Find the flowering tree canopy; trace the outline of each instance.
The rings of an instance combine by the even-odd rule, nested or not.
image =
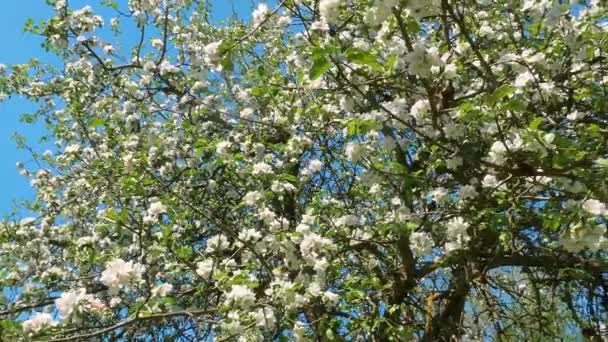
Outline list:
[[[109,0],[74,9],[66,0],[46,0],[56,9],[52,18],[25,28],[44,37],[44,47],[58,56],[62,65],[34,61],[0,68],[0,94],[23,97],[39,105],[25,120],[45,123],[54,148],[43,153],[30,146],[35,163],[17,164],[37,194],[27,207],[29,218],[7,218],[0,225],[1,336],[13,340],[133,340],[350,341],[552,340],[566,336],[601,339],[608,310],[608,206],[608,33],[604,28],[607,13],[597,0],[575,5],[533,0],[287,0],[255,4],[250,18],[235,17],[218,24],[210,20],[210,4],[202,0]]]

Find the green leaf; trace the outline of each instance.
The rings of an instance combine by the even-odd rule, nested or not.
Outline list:
[[[314,59],[312,66],[309,72],[309,76],[311,80],[315,80],[322,76],[324,73],[328,71],[331,66],[330,62],[327,58],[323,56],[324,57],[319,57]]]
[[[119,9],[119,5],[113,0],[105,0],[107,1],[103,1],[102,4],[103,5],[107,6],[115,10],[117,10]]]
[[[392,72],[396,69],[395,68],[397,61],[398,60],[396,55],[390,55],[387,60],[387,64],[386,62],[388,72]]]
[[[346,293],[346,299],[349,301],[353,301],[365,297],[365,293],[363,291],[356,289],[352,289]]]
[[[296,176],[289,174],[282,174],[281,177],[282,180],[287,181],[291,183],[297,183],[298,179]]]
[[[533,130],[538,130],[538,129],[542,124],[544,120],[540,117],[537,117],[530,122],[529,127]]]
[[[514,86],[507,85],[503,85],[499,87],[487,98],[489,104],[492,105],[497,103],[503,99],[503,98],[512,94],[513,94],[516,89]]]
[[[251,92],[252,96],[259,97],[264,95],[266,91],[266,88],[262,86],[260,86],[252,88]]]
[[[224,57],[221,62],[222,70],[226,72],[226,73],[230,73],[233,71],[234,65],[232,59],[230,55],[228,55]]]
[[[101,118],[98,118],[93,120],[87,125],[90,127],[96,127],[100,126],[105,125],[106,122],[105,119]]]
[[[347,131],[347,136],[355,136],[367,133],[378,125],[375,120],[355,118],[347,121],[346,125]]]
[[[382,64],[378,61],[374,55],[367,51],[359,49],[351,48],[346,51],[346,57],[349,61],[359,65],[365,65],[371,68],[372,70],[380,72],[384,70]]]
[[[189,259],[189,258],[192,254],[192,248],[188,246],[180,246],[177,250],[177,256],[181,259]]]

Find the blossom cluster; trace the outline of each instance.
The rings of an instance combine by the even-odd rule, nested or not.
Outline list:
[[[83,326],[93,337],[161,340],[180,330],[203,340],[212,336],[222,340],[261,341],[285,337],[298,341],[317,340],[449,340],[466,334],[481,339],[498,334],[497,325],[512,339],[547,340],[523,313],[548,311],[570,323],[589,312],[566,302],[575,287],[580,295],[596,296],[606,270],[608,199],[608,154],[606,108],[605,7],[594,1],[576,10],[546,1],[408,1],[294,0],[269,4],[257,1],[247,19],[221,24],[212,23],[204,1],[129,0],[111,19],[97,15],[94,5],[72,10],[65,1],[57,0],[54,17],[43,24],[44,45],[66,63],[59,69],[37,63],[0,67],[0,94],[21,95],[41,105],[34,117],[47,123],[50,149],[17,166],[37,194],[28,208],[33,217],[2,221],[0,225],[0,284],[19,293],[0,308],[14,314],[12,337],[71,338]],[[123,27],[137,29],[136,43],[130,47],[121,37]],[[540,291],[556,291],[556,303],[538,301]],[[533,284],[538,293],[528,295],[525,284]],[[565,306],[577,312],[564,315]]]

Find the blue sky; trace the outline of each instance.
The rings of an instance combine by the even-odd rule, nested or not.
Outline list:
[[[40,137],[41,127],[23,124],[19,122],[19,114],[30,110],[34,108],[23,101],[12,100],[0,104],[0,214],[4,215],[10,211],[14,199],[31,197],[32,193],[29,189],[28,181],[20,176],[15,166],[16,161],[26,161],[30,159],[27,151],[16,151],[16,144],[11,140],[11,136],[16,132],[36,140]],[[23,25],[28,17],[37,18],[47,17],[51,14],[50,7],[46,6],[42,0],[20,0],[18,1],[8,1],[3,5],[4,10],[0,12],[0,39],[3,43],[3,47],[0,51],[0,62],[5,64],[24,63],[31,57],[36,57],[42,60],[50,61],[54,59],[40,47],[41,38],[23,33]]]
[[[46,148],[36,143],[44,131],[43,125],[30,125],[19,122],[20,113],[26,113],[36,108],[21,99],[13,99],[6,102],[0,103],[0,217],[10,212],[16,202],[22,199],[32,198],[33,194],[26,179],[20,176],[15,166],[16,161],[21,161],[30,167],[34,166],[28,151],[17,151],[16,144],[10,137],[16,132],[28,138],[28,142],[40,153]],[[40,37],[30,34],[24,33],[23,28],[24,24],[29,17],[37,20],[47,18],[52,15],[52,8],[46,5],[44,0],[11,0],[3,2],[3,9],[0,13],[0,40],[4,46],[0,49],[0,63],[5,64],[25,63],[31,58],[36,58],[44,62],[57,63],[57,59],[43,50],[40,45],[42,41]],[[213,16],[216,21],[231,16],[233,7],[242,18],[248,18],[251,12],[252,0],[212,0],[213,8]],[[70,0],[71,7],[78,8],[88,4],[97,9],[99,0]],[[124,8],[127,0],[119,0],[120,5]],[[105,16],[108,12],[103,12],[104,18],[107,22],[110,18]]]

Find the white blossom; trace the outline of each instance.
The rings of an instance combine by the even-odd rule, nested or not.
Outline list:
[[[209,279],[210,276],[213,269],[213,267],[214,263],[212,259],[207,259],[205,260],[197,263],[197,267],[196,272],[198,275],[204,279]]]
[[[261,25],[269,14],[270,12],[269,8],[268,7],[265,3],[260,3],[257,8],[253,11],[252,15],[253,21],[253,25],[256,27]]]
[[[416,119],[417,120],[421,120],[430,110],[430,104],[428,100],[424,99],[423,100],[419,100],[415,103],[414,104],[410,110],[410,115]]]
[[[272,174],[273,172],[272,168],[269,164],[262,162],[258,163],[257,163],[253,166],[252,175],[268,174]]]
[[[266,307],[262,307],[255,311],[254,315],[256,323],[257,326],[260,327],[269,329],[275,326],[276,322],[276,318],[272,309]]]
[[[168,283],[164,283],[154,287],[151,291],[151,293],[153,297],[164,297],[171,293],[173,290],[173,285]]]
[[[434,246],[434,242],[430,234],[426,232],[413,232],[410,236],[410,243],[412,250],[416,256],[420,256],[425,255],[431,253]]]
[[[324,21],[330,24],[335,24],[338,20],[340,0],[321,0],[319,3],[319,11]]]
[[[562,233],[559,238],[560,243],[567,251],[575,253],[588,249],[593,252],[595,252],[601,249],[608,248],[608,240],[604,236],[606,232],[606,226],[604,225],[583,226],[582,224],[577,224],[569,228]]]
[[[250,206],[253,206],[262,199],[263,199],[263,195],[261,192],[257,191],[251,191],[246,194],[243,199],[244,203],[245,203]]]
[[[165,47],[164,46],[163,40],[159,39],[154,39],[151,41],[151,45],[156,49],[161,50]]]
[[[353,162],[357,162],[361,160],[365,155],[366,150],[364,145],[360,143],[356,142],[351,142],[346,145],[345,152],[348,159]]]
[[[211,66],[218,71],[221,71],[221,67],[220,62],[221,61],[220,48],[222,41],[216,41],[218,42],[213,42],[206,45],[203,50],[204,52],[204,56],[205,62]]]
[[[335,222],[336,226],[353,226],[360,225],[361,223],[361,219],[356,215],[348,214],[350,215],[345,215],[338,218]]]
[[[490,174],[486,174],[488,175],[485,175],[482,181],[482,186],[486,188],[493,188],[497,187],[500,183],[496,176]]]
[[[78,305],[91,300],[92,296],[86,294],[86,289],[82,288],[76,291],[72,291],[64,292],[59,298],[55,300],[55,304],[62,318],[68,318],[76,310]]]
[[[322,170],[323,166],[323,162],[317,159],[314,159],[309,162],[308,169],[312,171],[313,172],[318,172]]]
[[[47,313],[37,313],[27,320],[24,321],[22,325],[24,331],[36,333],[47,327],[53,326],[57,324],[57,323],[53,318],[51,314]]]
[[[243,285],[232,285],[231,289],[226,295],[226,301],[233,304],[243,308],[248,308],[252,306],[255,300],[255,295],[252,290],[248,287]]]
[[[522,88],[534,81],[534,75],[528,71],[519,74],[515,80],[514,85],[519,88]]]
[[[144,269],[144,268],[141,264],[130,261],[126,262],[121,259],[116,259],[107,263],[105,269],[101,274],[100,281],[110,288],[111,291],[116,292],[130,283],[139,280]]]
[[[154,199],[150,204],[150,205],[147,211],[148,215],[152,216],[157,217],[167,212],[167,207],[161,203],[159,199]]]
[[[464,248],[466,243],[470,240],[470,237],[467,230],[469,228],[469,224],[461,217],[456,217],[448,221],[446,225],[447,229],[446,234],[447,241],[445,245],[446,252],[450,252],[455,250]]]
[[[222,234],[218,234],[220,235],[215,235],[211,237],[207,240],[207,245],[205,249],[205,253],[212,253],[216,252],[221,251],[228,246],[228,242],[227,237]]]

